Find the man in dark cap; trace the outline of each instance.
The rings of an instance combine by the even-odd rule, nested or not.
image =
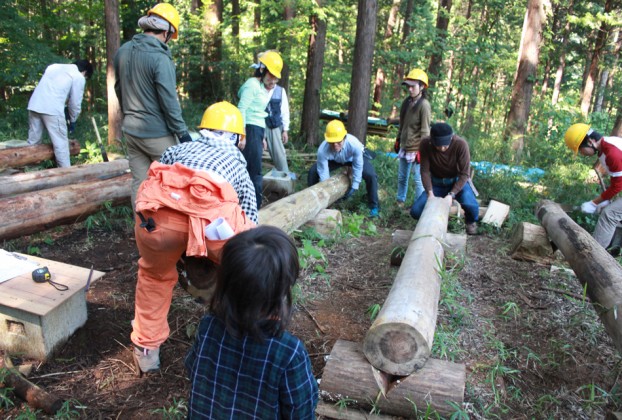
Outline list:
[[[446,123],[436,123],[431,126],[430,136],[422,139],[420,147],[421,161],[421,175],[425,193],[419,196],[410,210],[410,215],[416,219],[420,217],[427,201],[428,197],[443,197],[451,201],[455,200],[459,202],[465,213],[466,232],[470,235],[477,234],[477,223],[479,212],[479,205],[469,182],[470,172],[470,153],[468,143],[462,138],[454,134],[450,125]]]

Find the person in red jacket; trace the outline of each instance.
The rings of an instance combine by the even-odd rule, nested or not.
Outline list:
[[[257,210],[254,186],[246,169],[246,162],[240,150],[244,147],[244,126],[241,112],[229,102],[220,102],[207,108],[199,126],[201,138],[170,147],[162,154],[161,161],[152,163],[147,177],[138,190],[136,201],[137,222],[135,228],[136,241],[140,255],[135,298],[135,315],[132,325],[131,339],[134,345],[133,357],[139,375],[160,370],[160,347],[169,336],[170,330],[167,319],[174,287],[178,281],[177,263],[185,252],[186,257],[207,258],[217,264],[220,262],[220,252],[226,241],[235,234],[253,228],[257,223]]]
[[[620,247],[612,243],[618,223],[622,222],[622,200],[612,201],[622,189],[622,138],[613,136],[606,137],[594,130],[587,124],[577,123],[568,128],[564,137],[567,147],[575,153],[579,153],[584,156],[598,155],[599,161],[610,177],[610,186],[598,196],[593,199],[582,204],[580,209],[587,214],[600,213],[593,237],[600,245],[609,250],[610,254],[617,255],[620,251]]]

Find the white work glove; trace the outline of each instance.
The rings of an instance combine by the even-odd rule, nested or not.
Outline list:
[[[605,208],[603,207],[605,207],[610,204],[610,201],[608,200],[604,200],[596,206],[596,212],[599,213]]]
[[[586,201],[588,202],[584,202],[581,206],[581,210],[582,212],[587,214],[591,214],[595,213],[597,209],[597,205],[592,201]]]

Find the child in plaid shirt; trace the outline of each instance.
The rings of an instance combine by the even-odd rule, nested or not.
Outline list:
[[[247,418],[266,419],[313,419],[318,397],[317,383],[312,373],[308,353],[300,340],[285,330],[291,318],[292,297],[291,292],[299,273],[299,265],[296,247],[287,234],[278,228],[265,225],[239,233],[224,245],[215,293],[211,303],[211,313],[202,318],[195,342],[184,361],[192,384],[188,407],[188,418],[231,419]]]

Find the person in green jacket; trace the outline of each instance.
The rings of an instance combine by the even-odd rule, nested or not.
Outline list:
[[[180,19],[176,9],[168,3],[159,3],[149,10],[146,16],[141,17],[138,22],[144,33],[135,35],[132,40],[120,47],[114,58],[115,82],[115,91],[119,100],[123,117],[122,129],[126,142],[130,169],[133,175],[132,192],[132,206],[135,206],[136,194],[141,183],[146,178],[148,169],[151,163],[159,160],[163,152],[169,147],[177,144],[177,138],[181,142],[191,141],[187,126],[184,121],[176,90],[176,75],[171,53],[167,44],[172,39],[177,39]]]
[[[262,84],[275,83],[281,78],[283,60],[277,51],[267,51],[259,57],[259,64],[253,66],[255,70],[254,76],[248,79],[240,88],[238,92],[239,101],[238,107],[244,119],[246,134],[246,146],[242,152],[247,162],[247,169],[255,188],[258,210],[261,206],[262,200],[262,155],[264,148],[263,141],[266,124],[264,119],[269,115],[266,111],[269,101],[269,96]]]

